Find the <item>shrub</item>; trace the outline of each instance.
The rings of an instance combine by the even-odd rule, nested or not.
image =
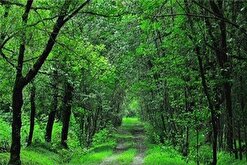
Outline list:
[[[169,147],[165,147],[159,146],[155,145],[157,146],[153,146],[147,151],[146,155],[147,155],[144,160],[144,164],[147,165],[188,165],[188,163],[185,162],[179,153],[175,150]],[[192,163],[194,162],[190,163],[189,164],[194,164]]]
[[[101,145],[105,143],[110,143],[114,142],[113,136],[112,135],[110,131],[106,128],[99,131],[99,132],[94,135],[93,140],[93,146]]]
[[[148,143],[154,144],[158,144],[160,143],[160,139],[158,135],[153,127],[152,125],[151,127],[151,125],[147,123],[147,124],[144,125],[146,133],[145,131],[146,138],[147,136]]]
[[[218,155],[218,165],[229,165],[227,164],[232,165],[246,165],[246,160],[242,160],[242,161],[237,159],[233,159],[235,158],[228,153],[224,152],[219,152]]]
[[[6,122],[2,119],[0,117],[0,129],[1,127],[0,136],[0,152],[7,152],[5,151],[9,150],[11,141],[11,129],[10,124]]]

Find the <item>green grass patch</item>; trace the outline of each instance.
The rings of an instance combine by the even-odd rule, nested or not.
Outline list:
[[[117,139],[124,139],[129,140],[127,139],[131,140],[133,137],[133,135],[129,134],[121,134],[117,133],[113,136]]]
[[[91,152],[99,152],[107,150],[114,150],[112,149],[116,146],[116,142],[112,142],[108,143],[104,143],[99,145],[97,145],[90,149]]]
[[[247,165],[246,160],[242,160],[236,159],[228,153],[224,152],[220,152],[219,154],[218,152],[218,163],[216,164],[221,165],[246,165],[246,163]]]
[[[59,155],[53,152],[51,152],[47,150],[42,150],[34,148],[26,148],[21,151],[21,158],[22,164],[29,165],[53,165],[62,163]],[[8,163],[9,159],[9,153],[0,153],[0,163],[1,165],[5,165]]]
[[[120,154],[117,159],[119,165],[130,165],[132,162],[137,152],[137,150],[135,149],[130,149]]]
[[[165,147],[156,145],[155,146],[151,146],[146,152],[146,156],[144,159],[144,165],[182,165],[195,164],[193,163],[186,163],[183,159],[181,155],[175,150],[169,147]]]
[[[78,152],[75,154],[73,156],[69,164],[92,165],[100,164],[102,161],[113,154],[113,149],[116,145],[116,143],[106,143],[99,145],[95,146],[89,150],[87,151],[82,152]]]
[[[122,122],[122,126],[130,126],[141,125],[142,124],[140,120],[138,119],[140,118],[132,117],[131,118],[129,117],[127,118],[123,118]]]
[[[89,152],[83,155],[83,154],[79,156],[77,156],[73,158],[72,159],[69,164],[73,164],[88,165],[94,165],[98,164],[108,157],[112,155],[112,150],[104,150],[106,151],[97,152],[91,151],[93,152]]]

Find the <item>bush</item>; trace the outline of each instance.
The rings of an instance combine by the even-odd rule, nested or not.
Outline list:
[[[156,130],[153,128],[154,127],[149,124],[147,122],[144,126],[145,128],[145,132],[146,130],[145,134],[147,138],[148,142],[149,143],[154,144],[158,144],[160,143],[160,139],[157,133],[156,134]]]
[[[207,145],[204,145],[200,147],[199,152],[198,159],[199,159],[201,163],[206,164],[210,164],[212,161],[212,151],[211,147]]]
[[[194,164],[192,163],[186,163],[181,156],[177,151],[169,147],[165,147],[159,146],[155,145],[157,146],[153,146],[147,151],[147,155],[144,160],[144,164],[147,165],[183,165]]]
[[[0,129],[1,127],[0,136],[0,152],[5,152],[9,150],[10,149],[11,137],[11,128],[10,124],[6,122],[2,119],[0,117]]]
[[[94,135],[93,140],[93,146],[96,146],[101,145],[105,143],[113,143],[114,141],[113,136],[110,131],[106,128],[99,131],[99,132]]]
[[[219,152],[218,155],[218,165],[229,165],[227,164],[232,165],[246,165],[246,160],[241,160],[243,161],[236,159],[228,153],[224,152]]]

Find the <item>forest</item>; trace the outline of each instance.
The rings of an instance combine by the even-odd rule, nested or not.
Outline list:
[[[247,165],[247,113],[247,25],[247,0],[0,0],[0,165],[105,165]]]

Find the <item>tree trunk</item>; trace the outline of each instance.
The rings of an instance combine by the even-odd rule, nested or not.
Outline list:
[[[241,129],[239,128],[241,128],[239,124],[238,129],[238,136],[239,150],[239,159],[242,160],[242,143],[241,140],[242,142],[241,135]],[[240,123],[240,122],[239,121],[239,123]]]
[[[238,159],[238,151],[236,139],[234,139],[234,149],[235,159]]]
[[[49,115],[48,118],[48,120],[46,128],[45,141],[47,142],[51,142],[52,131],[53,129],[53,123],[54,125],[56,111],[52,110]]]
[[[58,101],[58,83],[57,78],[58,80],[58,73],[56,69],[54,72],[53,78],[53,82],[54,82],[52,89],[53,87],[53,94],[52,105],[52,109],[49,114],[48,119],[48,121],[46,127],[45,141],[47,142],[51,142],[52,132],[55,119],[56,111],[57,113]]]
[[[205,74],[204,68],[202,63],[202,59],[200,53],[199,47],[197,45],[195,49],[196,50],[197,58],[198,58],[199,68],[203,89],[207,99],[209,108],[211,115],[211,120],[213,131],[213,147],[212,145],[213,153],[213,158],[212,165],[216,165],[217,163],[217,138],[218,134],[217,123],[217,118],[216,114],[212,101],[211,97],[209,93],[207,84]]]
[[[220,20],[218,24],[220,32],[219,43],[217,43],[215,53],[219,63],[221,71],[221,74],[224,80],[224,84],[223,86],[225,98],[226,107],[227,129],[227,148],[229,152],[233,152],[233,119],[232,104],[231,89],[231,85],[229,81],[231,73],[231,68],[230,61],[227,54],[226,29],[226,23],[224,20]],[[213,1],[209,1],[212,11],[213,9],[214,14],[221,18],[224,18],[224,16],[223,1],[219,1],[218,5]]]
[[[70,119],[71,113],[71,108],[73,93],[73,86],[68,82],[66,82],[65,87],[65,92],[64,96],[63,101],[62,124],[63,124],[62,129],[61,140],[61,144],[64,148],[68,148],[67,141],[69,126]]]
[[[29,136],[27,142],[27,146],[30,146],[32,143],[33,134],[34,130],[35,122],[35,115],[36,111],[35,100],[36,88],[34,83],[32,83],[32,86],[30,96],[31,108],[30,121],[30,125]]]
[[[17,79],[14,86],[12,100],[13,115],[12,128],[12,140],[10,154],[10,158],[9,165],[20,165],[21,163],[20,157],[21,139],[21,125],[22,127],[21,118],[21,110],[23,103],[23,86],[20,86],[19,83],[18,79]]]

